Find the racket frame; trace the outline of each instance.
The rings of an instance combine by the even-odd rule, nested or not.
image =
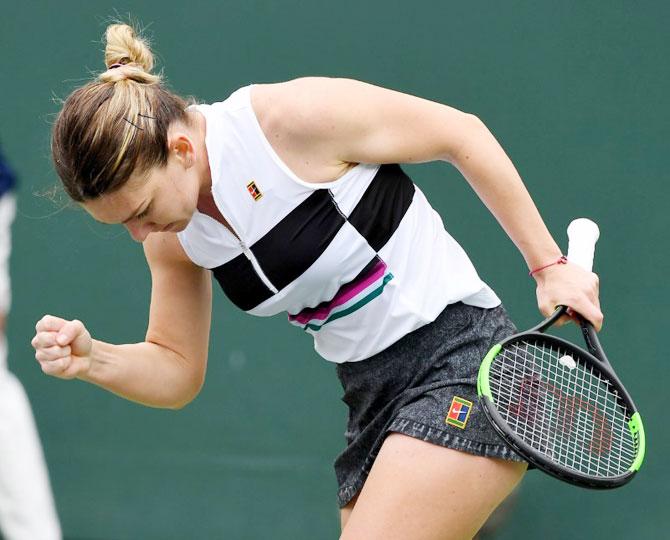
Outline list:
[[[500,436],[527,461],[536,467],[557,478],[579,486],[596,489],[609,489],[621,486],[630,481],[641,465],[644,458],[645,446],[644,430],[641,418],[632,399],[614,372],[605,356],[594,329],[590,324],[582,319],[580,322],[587,345],[591,352],[583,349],[559,337],[542,333],[563,315],[567,308],[561,305],[551,316],[529,330],[512,335],[493,347],[485,357],[480,367],[477,380],[477,387],[480,403],[488,419]],[[536,450],[520,438],[501,416],[495,406],[489,384],[488,376],[492,363],[503,348],[517,342],[531,342],[535,341],[555,345],[575,354],[587,364],[603,375],[609,382],[619,401],[631,414],[628,424],[632,436],[637,439],[636,458],[626,473],[611,477],[594,477],[556,463]]]

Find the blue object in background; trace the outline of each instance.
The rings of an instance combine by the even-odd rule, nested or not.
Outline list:
[[[5,159],[0,146],[0,198],[6,193],[12,190],[16,184],[16,178],[15,174]]]

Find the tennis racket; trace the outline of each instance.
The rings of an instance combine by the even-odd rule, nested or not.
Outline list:
[[[590,323],[578,316],[587,351],[563,339],[545,333],[566,311],[566,306],[559,306],[551,316],[527,331],[511,336],[492,348],[483,361],[478,374],[478,392],[481,405],[490,422],[503,439],[531,464],[547,473],[567,482],[585,487],[602,489],[619,487],[632,479],[644,461],[645,439],[642,421],[635,405],[609,363],[594,329]],[[590,271],[599,230],[594,222],[582,218],[572,222],[568,228],[569,243],[568,260]]]

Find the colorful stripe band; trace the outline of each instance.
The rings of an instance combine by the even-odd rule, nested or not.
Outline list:
[[[316,331],[320,330],[324,325],[335,320],[350,314],[356,311],[380,295],[388,282],[393,278],[393,274],[387,274],[378,288],[375,289],[369,294],[353,305],[346,309],[334,313],[326,320],[320,324],[307,324],[304,328]]]
[[[354,312],[376,297],[380,295],[386,285],[393,277],[392,273],[387,273],[387,266],[382,260],[377,259],[372,268],[353,281],[341,287],[332,300],[325,302],[314,308],[308,308],[295,315],[288,314],[289,321],[293,324],[301,326],[305,329],[317,330],[326,323]]]
[[[376,281],[382,278],[386,270],[386,265],[383,261],[379,260],[368,273],[358,280],[353,281],[341,287],[332,300],[317,307],[305,309],[296,315],[289,315],[289,321],[305,324],[312,320],[325,320],[335,308],[340,306],[346,303],[367,288]]]

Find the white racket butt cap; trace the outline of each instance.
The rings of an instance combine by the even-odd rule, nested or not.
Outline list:
[[[588,271],[592,271],[595,245],[599,237],[599,229],[596,223],[586,218],[579,218],[572,221],[568,227],[567,232],[569,240],[569,244],[567,257],[570,262],[577,264]]]

